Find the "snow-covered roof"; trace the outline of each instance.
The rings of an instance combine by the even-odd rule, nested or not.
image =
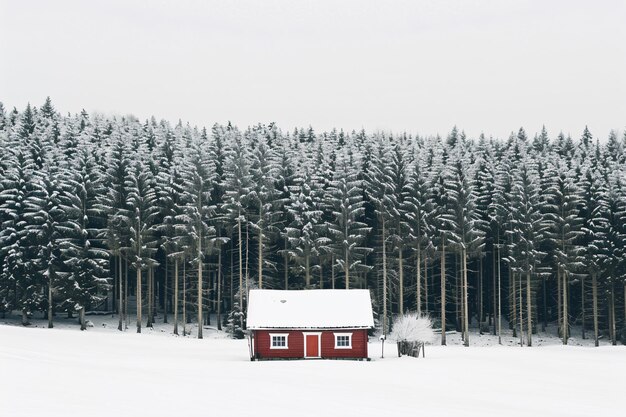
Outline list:
[[[374,326],[371,301],[369,290],[342,290],[321,289],[317,290],[251,290],[249,294],[249,301],[247,313],[247,329],[264,329],[287,328],[303,329],[314,328],[369,328]]]

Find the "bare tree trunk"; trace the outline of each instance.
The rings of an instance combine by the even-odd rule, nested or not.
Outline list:
[[[492,258],[492,306],[493,324],[492,335],[498,335],[497,324],[497,319],[498,315],[497,306],[497,282],[496,253],[495,255],[496,248],[496,244],[494,241],[493,245]]]
[[[346,247],[345,252],[344,270],[345,282],[345,289],[349,289],[350,285],[349,265],[349,257],[348,250]]]
[[[462,336],[462,340],[464,340],[465,334],[463,330],[463,325],[464,321],[463,314],[463,301],[462,266],[461,253],[457,251],[455,255],[455,275],[456,279],[455,286],[455,301],[456,325],[457,331],[460,331]]]
[[[147,319],[147,323],[146,327],[153,328],[152,321],[153,297],[152,295],[153,289],[153,270],[150,266],[147,271],[147,298],[148,304]]]
[[[585,278],[583,274],[581,277],[581,302],[582,324],[582,339],[586,339],[586,332],[585,328],[586,322],[585,318],[586,320],[585,297]]]
[[[128,259],[125,259],[124,283],[124,319],[125,323],[124,325],[124,329],[127,330],[130,324],[129,320],[130,320],[128,312],[128,299],[129,295],[128,288]]]
[[[612,343],[612,345],[617,345],[616,324],[615,301],[615,292],[614,283],[611,283],[610,306],[609,305],[610,311],[610,316],[611,318],[610,323],[611,327],[610,331]]]
[[[53,328],[53,292],[52,290],[53,286],[51,274],[48,277],[49,282],[48,283],[48,308],[47,312],[48,324],[48,328]]]
[[[331,281],[332,289],[335,289],[335,276],[334,259],[334,255],[331,254]]]
[[[599,340],[598,317],[598,309],[597,286],[597,273],[592,273],[592,287],[593,309],[594,335],[594,339],[595,345],[597,348],[599,345]]]
[[[547,323],[547,285],[545,277],[542,277],[543,301],[542,299],[543,310],[542,331],[544,332],[546,331]]]
[[[137,320],[136,324],[137,328],[137,333],[141,333],[142,310],[142,288],[141,290],[142,279],[141,268],[137,266],[137,270],[136,285],[137,285],[136,292]]]
[[[249,293],[249,276],[250,278],[249,271],[249,245],[250,247],[249,241],[250,243],[249,236],[249,225],[247,221],[246,226],[246,241],[245,245],[246,249],[245,264],[245,292],[246,296],[245,300],[247,305],[247,297]],[[242,304],[242,311],[245,311],[245,308]]]
[[[465,335],[464,338],[464,344],[467,348],[470,344],[469,339],[469,327],[468,304],[468,290],[467,267],[467,255],[466,250],[464,247],[462,250],[462,262],[463,284],[463,319],[464,321],[463,326]]]
[[[522,278],[521,273],[518,280],[519,290],[519,320],[520,336],[519,334],[520,340],[520,346],[524,347],[523,346],[524,344],[523,337],[523,324],[524,320],[523,316],[523,312],[522,307],[523,309],[522,294]]]
[[[421,245],[418,240],[416,251],[417,260],[416,261],[416,297],[417,315],[421,315],[422,311],[421,288]]]
[[[220,245],[218,255],[217,287],[217,329],[222,331],[221,307],[222,309],[222,278],[223,280],[222,273],[222,248]]]
[[[403,262],[403,249],[401,245],[400,245],[398,257],[399,281],[399,314],[403,316],[404,310],[404,285]]]
[[[558,331],[559,337],[563,337],[563,333],[562,328],[563,324],[562,313],[562,287],[561,272],[560,267],[557,267],[557,301],[558,319],[557,317],[558,323]]]
[[[178,335],[178,307],[179,287],[178,289],[179,283],[179,260],[176,256],[175,260],[174,279],[174,295],[173,293],[174,301],[173,309],[174,319],[174,334]]]
[[[186,263],[187,262],[183,261],[183,310],[183,336],[187,335],[186,323],[187,325],[187,317],[186,313],[187,307],[186,299],[187,294],[186,287],[187,282],[186,275]]]
[[[164,318],[163,322],[168,324],[168,272],[169,274],[168,265],[168,258],[166,253],[165,256],[165,273],[164,277],[163,296],[164,303],[163,304],[164,314]]]
[[[85,310],[85,306],[81,306],[79,313],[80,329],[81,331],[86,330]]]
[[[497,317],[498,323],[497,327],[498,341],[499,344],[502,344],[501,335],[501,331],[502,325],[501,321],[502,317],[502,308],[501,304],[502,300],[501,285],[501,251],[498,246],[498,263],[497,261],[498,277],[497,290],[498,308]]]
[[[210,263],[207,263],[207,270],[205,275],[208,279],[207,304],[206,302],[205,307],[206,313],[204,317],[204,325],[210,326],[211,324],[210,317],[213,310],[214,298],[212,298],[212,294],[214,293],[215,289],[213,279],[214,279],[210,269]]]
[[[509,274],[511,283],[510,286],[511,295],[512,311],[513,316],[512,319],[512,323],[513,337],[517,337],[517,327],[518,323],[517,312],[517,304],[516,283],[515,274],[513,273],[509,265]]]
[[[234,304],[234,271],[234,240],[231,240],[230,261],[230,275],[229,298],[229,305],[231,310]]]
[[[116,257],[116,263],[114,266],[117,272],[116,274],[118,279],[119,300],[118,307],[118,314],[119,318],[118,325],[118,330],[123,332],[124,310],[123,293],[124,293],[123,289],[122,274],[122,267],[121,256]]]
[[[243,282],[243,261],[242,244],[243,244],[242,240],[241,219],[241,211],[239,211],[238,222],[238,237],[239,243],[238,247],[239,255],[239,307],[240,311],[243,311],[243,291],[244,287]],[[243,328],[243,317],[240,313],[240,327]]]
[[[285,239],[284,256],[284,290],[288,290],[289,283],[288,276],[289,272],[288,255],[287,251],[288,247],[288,241],[289,240]]]
[[[568,307],[568,274],[564,270],[563,277],[563,285],[562,283],[563,289],[563,344],[566,345],[568,341],[569,335],[569,325],[568,314],[569,316]]]
[[[423,309],[428,313],[430,312],[429,297],[429,285],[428,262],[428,256],[426,255],[423,260],[424,268],[424,296]]]
[[[383,215],[382,220],[382,245],[383,281],[383,335],[386,336],[387,334],[387,279],[386,256],[386,230],[385,219]]]
[[[197,304],[197,315],[198,329],[197,338],[202,340],[203,336],[202,332],[203,326],[203,269],[202,250],[201,241],[202,237],[200,233],[198,240],[198,267],[197,295],[198,299]]]
[[[479,310],[478,314],[479,320],[479,334],[483,335],[482,328],[482,324],[484,320],[484,316],[483,312],[484,308],[483,285],[483,260],[481,256],[479,259],[479,274],[478,278],[479,304]]]
[[[151,267],[150,269],[151,277],[151,321],[152,325],[154,324],[155,320],[157,305],[157,295],[158,289],[155,277],[155,267]]]
[[[446,345],[446,269],[445,236],[442,240],[441,268],[441,304],[441,334],[441,345]]]
[[[527,301],[526,299],[527,309],[527,344],[530,348],[532,345],[532,308],[531,301],[532,303],[531,294],[531,275],[530,271],[527,271],[526,278],[526,293]]]
[[[310,255],[307,253],[305,256],[305,287],[309,290],[311,285],[310,270]]]

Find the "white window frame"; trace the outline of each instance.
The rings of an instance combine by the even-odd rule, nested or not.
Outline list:
[[[270,338],[270,349],[279,349],[283,350],[289,348],[288,344],[288,340],[289,334],[287,333],[271,333],[269,334]],[[284,337],[285,339],[285,346],[274,346],[274,338],[276,337]]]
[[[335,349],[352,349],[352,337],[353,333],[341,332],[343,333],[334,333],[335,341]],[[348,346],[339,346],[338,343],[338,339],[340,336],[344,336],[343,337],[347,336],[348,338]]]

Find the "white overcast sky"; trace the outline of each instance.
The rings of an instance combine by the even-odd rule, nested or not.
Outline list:
[[[626,1],[522,0],[304,1],[133,1],[40,1],[0,0],[0,100],[8,107],[24,108],[27,102],[40,106],[48,94],[62,112],[94,111],[178,120],[204,125],[231,120],[241,126],[274,120],[284,129],[312,125],[318,131],[332,128],[405,131],[429,134],[448,132],[455,124],[473,137],[481,133],[503,137],[522,126],[532,135],[545,124],[553,137],[561,130],[578,138],[586,123],[596,137],[605,138],[611,129],[623,130],[626,125]]]

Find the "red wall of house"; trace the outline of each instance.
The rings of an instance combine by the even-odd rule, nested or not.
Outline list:
[[[255,356],[257,359],[276,358],[304,358],[304,340],[303,331],[297,330],[286,331],[282,330],[254,330],[254,346]],[[325,330],[321,331],[321,358],[368,358],[367,346],[368,338],[366,329],[340,329],[338,330]],[[340,333],[352,333],[352,349],[335,349],[335,332]],[[270,349],[271,341],[270,334],[288,334],[288,349]],[[304,332],[314,332],[317,330],[312,329]]]
[[[357,330],[351,330],[347,331],[343,330],[331,331],[326,331],[322,332],[321,349],[322,347],[322,357],[331,358],[367,358],[367,330],[359,329]],[[343,333],[352,333],[352,349],[335,349],[335,339],[334,332]]]
[[[304,339],[301,331],[279,331],[255,330],[254,333],[255,357],[260,359],[267,358],[300,358],[304,357]],[[289,334],[288,339],[288,349],[270,349],[271,341],[270,333],[283,334]]]

